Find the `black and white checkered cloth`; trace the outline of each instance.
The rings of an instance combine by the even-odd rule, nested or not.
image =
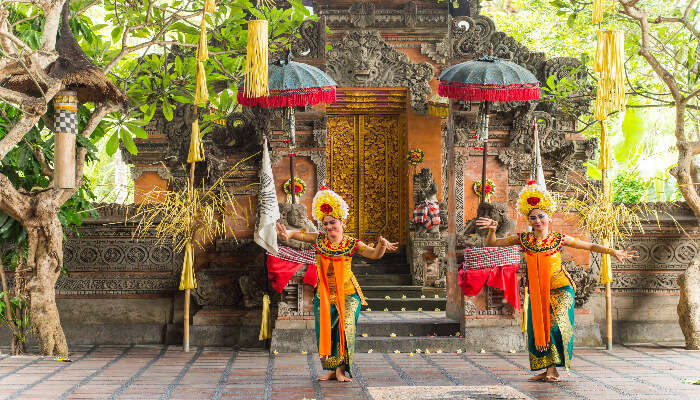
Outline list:
[[[519,246],[510,246],[506,247],[481,247],[465,248],[464,253],[464,261],[458,268],[468,270],[477,269],[492,268],[500,266],[515,265],[519,265],[521,259]]]
[[[313,249],[305,250],[301,250],[281,245],[278,245],[278,253],[275,257],[286,261],[298,263],[311,264],[315,264],[316,262],[315,253]],[[271,256],[273,254],[267,253]]]
[[[55,117],[55,127],[53,131],[63,133],[77,134],[78,128],[77,113],[73,112],[60,110],[57,113]]]

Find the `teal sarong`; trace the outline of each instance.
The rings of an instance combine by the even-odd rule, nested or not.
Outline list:
[[[339,316],[335,304],[331,303],[330,307],[331,317],[331,346],[332,352],[330,357],[325,358],[321,358],[321,363],[324,370],[334,370],[345,363],[348,376],[352,377],[352,368],[355,348],[357,323],[361,309],[361,303],[358,295],[355,293],[350,295],[345,296],[345,320],[343,326],[345,331],[347,360],[339,355],[341,354],[339,343]],[[314,297],[314,309],[317,346],[319,342],[320,308],[320,300],[317,293]]]
[[[531,305],[528,305],[527,325],[528,333],[528,347],[530,366],[533,371],[543,369],[553,365],[558,366],[564,366],[568,371],[573,353],[574,319],[574,302],[575,293],[572,287],[568,285],[550,291],[550,341],[549,348],[545,351],[538,351],[535,346],[532,321],[531,309]]]

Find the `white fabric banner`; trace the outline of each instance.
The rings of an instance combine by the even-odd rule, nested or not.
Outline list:
[[[269,253],[274,255],[278,254],[276,223],[280,218],[279,208],[276,193],[266,137],[263,142],[262,163],[260,173],[260,186],[258,194],[258,204],[256,226],[254,234],[254,241]]]

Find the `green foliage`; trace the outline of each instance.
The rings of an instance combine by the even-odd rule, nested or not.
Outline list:
[[[649,183],[644,181],[644,180],[639,174],[632,171],[625,171],[625,172],[617,175],[612,182],[612,193],[614,202],[629,203],[638,203],[645,200]]]

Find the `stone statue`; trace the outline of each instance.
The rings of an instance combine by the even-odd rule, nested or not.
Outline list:
[[[477,216],[466,223],[464,234],[465,234],[465,245],[468,247],[483,247],[487,231],[482,229],[478,229],[476,225],[476,221],[478,217],[486,217],[494,220],[498,222],[498,226],[496,230],[496,236],[500,238],[512,233],[515,229],[515,221],[508,216],[508,204],[500,202],[495,202],[491,203],[480,203],[477,209]]]
[[[414,207],[426,206],[426,201],[430,203],[432,207],[436,208],[437,213],[442,220],[442,215],[440,212],[440,205],[437,200],[437,194],[438,188],[431,171],[427,168],[423,168],[421,171],[413,176],[413,191]],[[432,225],[429,229],[426,223],[419,223],[411,222],[410,227],[413,230],[418,234],[423,234],[427,232],[432,233],[439,233],[440,225]]]
[[[302,231],[313,233],[318,231],[313,223],[308,217],[306,205],[297,203],[296,204],[286,203],[279,203],[279,208],[281,217],[279,221],[287,227],[287,230]],[[279,241],[279,244],[293,248],[307,250],[313,248],[313,244],[291,239],[287,241]]]

